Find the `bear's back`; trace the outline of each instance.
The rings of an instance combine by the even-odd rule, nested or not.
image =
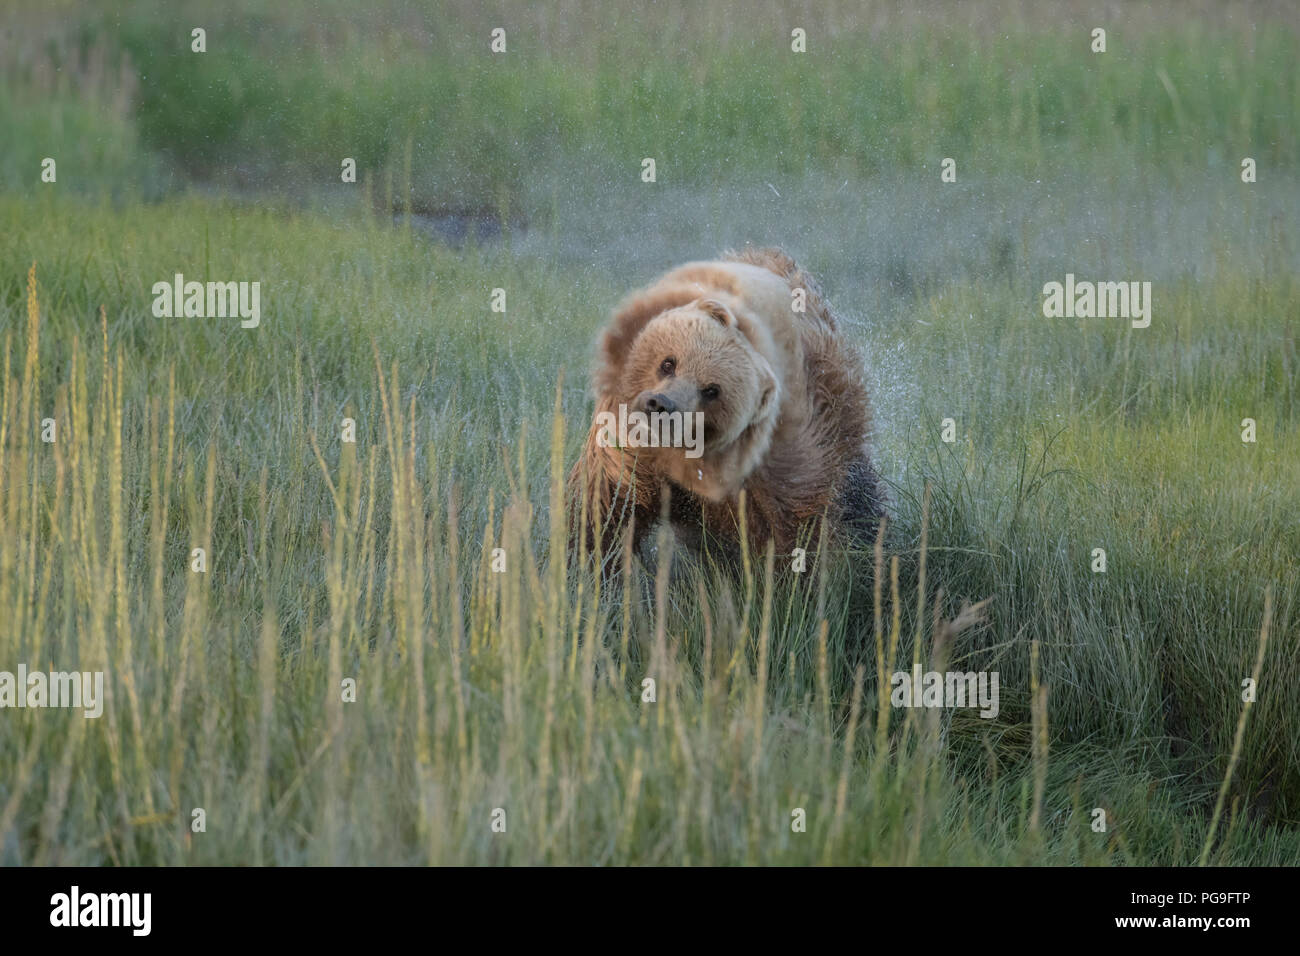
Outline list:
[[[706,260],[687,263],[668,272],[654,286],[684,286],[694,291],[696,297],[731,297],[770,321],[780,316],[791,315],[791,287],[785,278],[764,267],[741,262],[721,260]]]

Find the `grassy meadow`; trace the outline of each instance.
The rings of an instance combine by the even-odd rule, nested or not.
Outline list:
[[[101,719],[57,709],[0,711],[0,864],[832,864],[1293,865],[1300,862],[1300,86],[1295,15],[1286,5],[1134,5],[1110,16],[1107,53],[1089,51],[1090,14],[1082,5],[997,3],[957,15],[940,6],[770,3],[662,4],[638,18],[586,0],[539,5],[419,4],[126,4],[119,13],[65,0],[18,6],[0,40],[0,669],[104,670],[108,699]],[[617,298],[674,263],[750,242],[783,245],[819,278],[867,364],[892,518],[875,551],[818,554],[804,579],[786,572],[789,556],[756,553],[735,578],[684,562],[632,562],[627,586],[606,590],[567,564],[563,482],[591,418],[587,381],[594,335]],[[1000,672],[1000,712],[892,710],[880,675],[929,665]],[[1153,282],[1153,321],[1043,318],[1041,288],[1066,276]],[[154,317],[152,284],[185,278],[261,281],[261,321]],[[487,53],[492,27],[507,28],[508,53]],[[791,27],[808,29],[808,55],[790,53]],[[940,185],[939,160],[953,156],[959,181]],[[341,158],[357,158],[357,183],[339,182]],[[206,27],[208,53],[190,53],[192,27]],[[1240,181],[1240,157],[1258,161],[1258,182]],[[640,181],[645,156],[657,157],[657,183]],[[40,181],[45,156],[58,159],[57,182]],[[1255,675],[1258,697],[1245,708],[1241,681]]]

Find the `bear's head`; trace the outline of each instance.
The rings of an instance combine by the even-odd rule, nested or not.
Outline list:
[[[654,452],[660,468],[683,485],[711,499],[734,493],[766,452],[777,418],[781,386],[771,365],[743,333],[732,310],[716,299],[704,298],[662,312],[647,323],[634,340],[623,367],[622,389],[630,408],[650,416],[666,413],[701,414],[703,427],[702,458],[687,458],[682,448],[660,448]]]

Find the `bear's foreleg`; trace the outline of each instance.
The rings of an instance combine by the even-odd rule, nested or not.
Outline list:
[[[635,453],[601,442],[603,426],[594,422],[589,433],[581,456],[572,469],[568,481],[568,495],[570,503],[570,551],[576,557],[584,546],[588,555],[599,556],[603,569],[615,568],[621,559],[625,533],[631,533],[634,554],[657,517],[658,501],[658,484],[649,474],[640,474]]]

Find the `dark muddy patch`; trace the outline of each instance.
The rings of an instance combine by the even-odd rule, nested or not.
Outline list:
[[[510,234],[517,236],[526,230],[526,223],[518,219],[505,219],[496,211],[479,208],[466,209],[427,207],[413,209],[408,213],[400,209],[392,213],[395,225],[403,225],[408,217],[413,230],[426,238],[456,247],[498,242]]]

